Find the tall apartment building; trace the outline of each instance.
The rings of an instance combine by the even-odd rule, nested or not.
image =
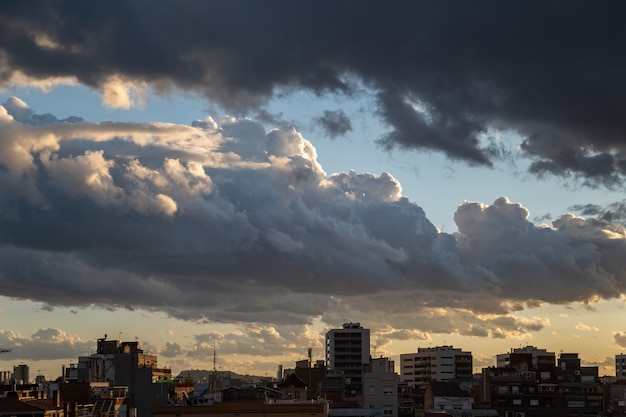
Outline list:
[[[13,378],[17,384],[28,384],[30,383],[29,374],[29,369],[28,365],[22,364],[13,367]]]
[[[472,353],[463,351],[450,345],[424,348],[418,348],[417,353],[400,354],[401,370],[400,380],[407,383],[409,387],[425,386],[432,381],[457,381],[463,387],[471,385],[473,369],[473,362]]]
[[[526,346],[524,347],[511,349],[510,353],[499,354],[496,356],[497,368],[511,367],[519,370],[520,371],[528,371],[532,370],[539,371],[543,371],[552,370],[555,366],[556,360],[556,356],[554,352],[549,352],[545,349],[539,349],[533,346]]]
[[[615,355],[615,365],[616,379],[619,380],[626,380],[626,354],[621,354]]]
[[[128,401],[130,407],[137,409],[138,416],[143,416],[149,414],[154,406],[154,393],[152,384],[162,377],[171,379],[171,370],[157,368],[157,356],[144,353],[137,341],[129,342],[122,342],[118,340],[107,340],[106,336],[97,340],[97,352],[87,356],[79,356],[78,364],[65,369],[65,381],[70,382],[106,383],[111,387],[128,387]]]
[[[326,334],[326,364],[329,371],[343,374],[345,378],[349,378],[352,391],[360,391],[362,387],[363,375],[363,367],[370,362],[370,329],[364,329],[359,323],[344,323],[342,329],[335,329],[329,330]]]
[[[13,373],[10,371],[0,371],[0,384],[9,384],[11,380],[13,377]]]

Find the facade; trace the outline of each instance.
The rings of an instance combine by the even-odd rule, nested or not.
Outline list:
[[[473,401],[470,392],[466,390],[461,390],[456,382],[448,381],[431,381],[426,389],[424,397],[424,409],[427,410],[437,411],[442,410],[471,410]]]
[[[306,383],[307,387],[307,400],[315,400],[319,398],[325,398],[326,396],[322,388],[326,377],[326,369],[321,360],[322,363],[317,363],[313,368],[309,367],[304,368],[302,367],[295,367],[294,372],[300,379]]]
[[[496,357],[496,366],[499,368],[511,367],[522,370],[521,368],[525,362],[527,364],[525,370],[535,369],[536,370],[548,369],[549,370],[554,368],[556,361],[556,357],[554,352],[549,352],[545,349],[540,349],[533,346],[526,346],[524,347],[511,349],[510,353],[498,354]]]
[[[307,389],[308,387],[306,383],[294,373],[292,373],[283,381],[276,386],[281,392],[283,399],[298,400],[302,401],[307,400]]]
[[[615,365],[616,379],[619,380],[626,380],[626,354],[621,354],[615,355]]]
[[[13,375],[11,371],[0,371],[0,384],[9,384],[12,378],[12,374]]]
[[[484,368],[479,387],[475,387],[475,393],[479,394],[478,401],[481,407],[491,407],[497,409],[501,414],[514,416],[518,414],[528,416],[597,415],[603,411],[604,403],[608,404],[608,394],[605,402],[603,390],[598,377],[598,366],[582,366],[577,353],[561,353],[555,366],[549,359],[550,353],[532,347],[497,356],[500,364],[507,362],[508,366]],[[546,357],[542,360],[538,360],[542,356]]]
[[[370,364],[366,365],[363,377],[363,408],[381,410],[381,415],[385,416],[398,417],[398,389],[399,377],[394,370],[394,362],[386,358],[372,359]]]
[[[417,353],[400,354],[401,369],[400,380],[407,383],[409,387],[427,386],[431,381],[456,381],[463,387],[469,387],[472,381],[473,369],[473,361],[471,352],[465,352],[458,348],[451,346],[446,345],[434,347],[419,348]]]
[[[512,367],[490,367],[482,369],[481,384],[476,390],[479,394],[478,401],[482,407],[494,408],[503,411],[516,411],[523,412],[541,409],[553,409],[559,407],[559,388],[554,379],[542,379],[535,371],[521,371]]]
[[[67,382],[74,383],[82,382],[92,384],[105,383],[110,387],[127,387],[127,392],[129,407],[137,409],[137,416],[141,417],[151,414],[151,410],[155,405],[155,394],[153,384],[158,377],[154,375],[168,374],[167,370],[157,368],[157,356],[145,354],[137,342],[121,342],[117,340],[109,340],[105,338],[97,339],[97,351],[93,355],[79,357],[78,365],[66,369],[64,377]],[[162,398],[163,402],[167,404],[167,398]],[[171,372],[168,373],[171,379]]]
[[[11,397],[9,398],[0,398],[0,417],[15,417],[19,416],[36,417],[44,417],[46,411],[43,409],[19,400],[18,398]]]
[[[275,403],[253,402],[222,402],[211,405],[195,406],[184,406],[156,407],[154,410],[154,417],[202,417],[214,415],[221,417],[233,417],[238,416],[261,417],[281,416],[288,417],[328,417],[329,413],[328,403],[324,402],[314,403],[309,402],[303,403]]]
[[[16,384],[27,384],[30,382],[29,377],[29,368],[26,364],[21,364],[17,366],[14,366],[13,371],[13,380],[14,378]]]
[[[326,362],[328,371],[343,374],[345,378],[349,380],[349,384],[351,388],[350,394],[357,394],[362,388],[363,370],[363,366],[369,363],[370,359],[370,329],[364,329],[359,323],[345,323],[342,329],[332,329],[326,333]]]
[[[588,414],[599,413],[603,408],[603,392],[599,379],[597,366],[581,366],[581,361],[577,353],[561,353],[558,359],[557,374],[562,408]]]
[[[626,414],[626,380],[621,380],[613,383],[605,384],[604,387],[605,392],[603,396],[607,399],[603,407],[603,411],[615,415],[622,415]]]

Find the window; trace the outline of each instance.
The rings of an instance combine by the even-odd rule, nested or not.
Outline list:
[[[391,406],[384,406],[383,411],[383,415],[393,415],[393,407]]]
[[[393,386],[389,385],[385,385],[384,387],[383,385],[383,394],[386,395],[393,395]]]

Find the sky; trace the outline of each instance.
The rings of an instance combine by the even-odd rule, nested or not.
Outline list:
[[[613,375],[614,356],[625,350],[626,208],[623,191],[626,172],[626,72],[624,2],[490,2],[262,1],[11,1],[0,2],[0,346],[13,351],[0,354],[0,371],[28,363],[32,375],[59,376],[62,368],[95,351],[98,337],[136,342],[173,371],[215,368],[246,374],[274,376],[279,363],[290,368],[312,348],[313,360],[324,359],[324,332],[355,321],[372,331],[372,356],[398,358],[421,347],[451,345],[473,353],[475,370],[495,365],[495,355],[530,344],[556,353],[577,352],[585,365],[599,365],[601,375]]]

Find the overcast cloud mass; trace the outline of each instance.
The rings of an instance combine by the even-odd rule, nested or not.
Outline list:
[[[0,6],[0,83],[27,81],[45,84],[70,79],[100,90],[108,105],[125,108],[142,105],[142,92],[148,87],[164,92],[174,87],[199,92],[232,112],[244,113],[259,107],[277,92],[303,88],[315,93],[336,92],[349,96],[364,93],[356,86],[364,85],[377,99],[377,114],[390,130],[381,140],[386,146],[434,150],[471,164],[490,165],[497,156],[492,143],[479,139],[493,129],[513,131],[525,137],[521,147],[532,162],[532,173],[583,177],[589,185],[621,183],[626,167],[623,142],[626,128],[623,122],[626,60],[622,18],[626,5],[617,1],[603,2],[601,6],[585,1],[517,2],[414,2],[391,5],[375,1],[221,1],[203,2],[166,0],[157,2],[116,0],[104,2],[61,1],[27,2],[3,2]]]
[[[328,175],[318,161],[315,146],[294,127],[281,125],[269,131],[248,116],[267,117],[266,105],[274,96],[302,90],[318,95],[335,94],[347,101],[367,95],[376,103],[369,117],[377,118],[388,131],[378,139],[381,148],[438,152],[469,165],[490,166],[504,155],[492,132],[513,133],[533,175],[572,178],[585,186],[620,188],[626,172],[626,103],[624,2],[491,2],[483,7],[480,2],[264,1],[116,1],[0,2],[0,85],[6,88],[23,84],[47,88],[64,83],[85,85],[100,93],[104,105],[116,108],[143,107],[148,91],[196,93],[235,116],[180,124],[86,121],[79,115],[61,120],[52,114],[40,114],[17,96],[0,105],[0,293],[5,296],[36,300],[51,306],[95,306],[166,311],[176,318],[214,322],[302,326],[319,316],[329,324],[375,309],[381,316],[380,345],[387,338],[426,339],[429,331],[498,338],[543,328],[547,320],[516,317],[515,311],[543,304],[618,298],[626,291],[626,246],[623,203],[606,208],[592,205],[573,207],[588,220],[567,213],[549,225],[532,224],[526,207],[502,197],[488,204],[464,201],[453,215],[458,231],[449,234],[436,229],[417,202],[410,201],[393,175],[350,172]],[[331,108],[316,120],[326,136],[339,140],[353,125],[343,109]],[[394,328],[385,333],[383,322],[393,320]],[[173,356],[180,347],[171,343],[167,351]],[[624,334],[615,334],[615,340],[624,346]],[[50,328],[38,337],[54,337]]]
[[[527,209],[502,197],[489,205],[467,202],[459,206],[454,217],[459,232],[449,234],[436,230],[420,207],[402,195],[401,186],[393,176],[350,173],[327,175],[317,161],[315,148],[293,128],[285,127],[266,132],[260,124],[246,119],[198,120],[187,126],[161,123],[90,123],[77,118],[68,121],[35,114],[24,101],[13,97],[0,107],[2,183],[0,273],[3,295],[42,301],[51,305],[98,305],[166,310],[178,318],[224,322],[261,322],[283,324],[307,324],[310,319],[349,307],[364,312],[370,308],[372,294],[380,301],[376,308],[382,314],[410,317],[423,309],[446,308],[470,317],[463,319],[465,328],[451,328],[446,331],[497,336],[490,319],[483,320],[474,312],[505,316],[529,301],[559,303],[617,297],[626,289],[624,227],[565,215],[549,226],[531,224]],[[541,327],[541,323],[520,323],[503,321],[504,328]],[[432,319],[433,332],[446,325]]]

